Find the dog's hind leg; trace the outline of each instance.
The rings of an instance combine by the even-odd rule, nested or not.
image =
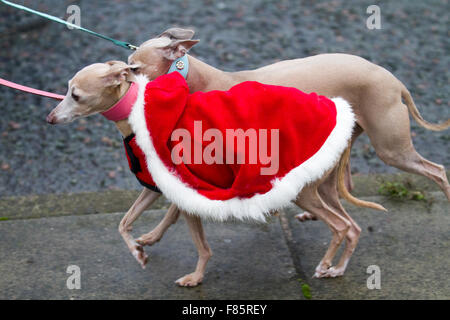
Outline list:
[[[119,225],[119,232],[126,243],[130,251],[144,269],[148,258],[144,251],[143,247],[134,240],[132,236],[129,232],[131,231],[133,222],[158,198],[161,194],[146,188],[145,187],[139,196],[125,215],[121,221]]]
[[[331,205],[339,203],[339,195],[337,189],[337,168],[335,168],[318,187],[318,191],[320,196],[325,203]],[[310,212],[306,211],[296,215],[295,218],[302,222],[310,220],[317,220],[317,217]],[[346,178],[346,186],[348,181]]]
[[[162,221],[151,231],[139,237],[136,241],[139,244],[143,246],[148,245],[150,246],[159,241],[162,237],[166,231],[171,225],[176,223],[180,214],[180,211],[176,205],[172,204],[169,208]]]
[[[447,178],[445,169],[442,165],[436,164],[422,157],[415,149],[411,140],[409,118],[407,107],[400,102],[395,106],[390,109],[387,119],[396,119],[388,123],[376,123],[368,127],[366,131],[374,147],[377,154],[383,162],[389,165],[408,172],[418,174],[426,177],[434,181],[442,190],[450,202],[450,186]]]
[[[379,154],[381,159],[388,164],[404,171],[421,175],[433,180],[441,189],[444,193],[450,202],[450,187],[444,166],[432,162],[424,158],[411,146],[400,155],[391,155],[383,152]]]
[[[319,185],[318,190],[321,197],[325,202],[330,205],[334,208],[340,213],[342,207],[339,200],[339,195],[337,189],[337,167],[331,174],[327,176],[323,182]],[[347,189],[349,192],[354,188],[353,181],[351,175],[350,158],[346,167],[345,184]],[[310,220],[318,220],[315,216],[309,212],[306,211],[296,215],[295,218],[302,222]],[[358,125],[356,125],[352,136],[352,145],[356,138],[363,132],[362,128]],[[351,222],[356,226],[358,225],[345,213],[343,216],[350,219]]]
[[[330,187],[326,189],[319,189],[319,193],[324,203],[325,203],[341,216],[348,220],[351,225],[345,237],[345,248],[339,261],[336,267],[332,267],[327,270],[327,276],[334,277],[343,275],[350,259],[357,245],[361,233],[361,229],[359,226],[346,211],[343,207],[340,201],[337,189],[335,184],[326,184]],[[335,181],[337,181],[337,171],[336,169],[331,173],[329,178],[331,178]],[[325,185],[322,183],[321,187]]]
[[[178,285],[183,286],[191,287],[196,286],[202,282],[204,275],[206,267],[208,261],[212,255],[212,251],[209,246],[207,242],[206,238],[201,221],[200,217],[182,211],[182,213],[185,218],[189,228],[192,238],[197,249],[199,257],[196,268],[194,272],[184,276],[179,279],[175,281]]]
[[[304,188],[298,196],[295,202],[299,207],[310,212],[318,218],[326,223],[330,229],[333,235],[328,249],[315,271],[314,277],[329,277],[328,270],[332,266],[332,261],[340,245],[346,236],[351,226],[351,222],[337,213],[321,199],[317,189],[317,185],[313,184]]]
[[[339,199],[339,196],[336,184],[337,180],[337,171],[336,167],[327,178],[328,183],[322,183],[319,187],[319,193],[323,202],[332,208],[337,213],[349,221],[351,225],[345,237],[345,248],[337,266],[329,269],[327,273],[332,277],[339,276],[343,274],[358,242],[361,233],[361,229],[359,226],[346,211],[343,207]]]

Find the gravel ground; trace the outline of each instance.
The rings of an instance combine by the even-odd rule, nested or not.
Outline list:
[[[80,5],[82,26],[137,45],[173,25],[191,27],[197,31],[196,38],[203,40],[190,52],[207,63],[227,71],[234,71],[262,66],[281,60],[303,57],[325,52],[344,52],[359,55],[387,68],[406,84],[425,118],[433,123],[450,117],[448,81],[449,73],[449,4],[448,0],[420,1],[346,1],[342,0],[324,1],[267,1],[262,0],[192,1],[90,1],[15,1],[63,18],[68,4]],[[119,188],[141,188],[128,169],[119,133],[112,124],[97,116],[63,126],[51,126],[45,123],[46,114],[56,105],[55,101],[0,87],[0,196],[101,190]],[[61,93],[66,92],[66,84],[76,71],[89,64],[114,59],[126,60],[128,52],[110,43],[77,31],[69,31],[66,27],[8,8],[0,4],[0,77],[40,89]],[[450,135],[448,131],[437,133],[424,130],[412,121],[413,140],[418,151],[427,158],[450,167]],[[353,173],[390,172],[396,171],[378,160],[366,136],[362,136],[352,150]],[[366,8],[375,2],[381,7],[382,30],[366,29]]]

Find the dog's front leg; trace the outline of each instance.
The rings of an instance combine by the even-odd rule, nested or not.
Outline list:
[[[161,239],[165,232],[171,225],[176,223],[180,214],[180,211],[176,205],[172,204],[169,208],[166,214],[161,222],[151,231],[139,237],[136,241],[139,244],[143,246],[148,245],[150,246],[157,242]]]
[[[136,219],[158,198],[161,194],[146,188],[144,189],[120,222],[119,227],[119,232],[123,238],[132,254],[144,269],[148,258],[144,251],[143,246],[137,243],[129,232],[131,231],[131,226]]]
[[[199,257],[197,265],[195,271],[175,281],[178,285],[191,287],[196,286],[202,282],[204,275],[206,267],[208,261],[212,255],[212,252],[206,240],[206,237],[202,225],[200,217],[187,213],[183,211],[182,213],[186,220],[189,227],[192,238],[197,249]]]

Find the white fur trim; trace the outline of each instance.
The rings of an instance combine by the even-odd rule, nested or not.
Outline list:
[[[265,221],[265,217],[271,212],[289,206],[304,186],[319,179],[338,162],[350,139],[352,134],[355,118],[349,103],[340,97],[332,99],[337,109],[337,124],[325,142],[316,154],[299,166],[293,169],[281,179],[273,179],[272,184],[272,189],[264,194],[257,194],[250,198],[240,199],[235,198],[227,200],[212,200],[202,195],[179,179],[175,172],[171,172],[162,162],[155,149],[147,129],[144,112],[144,99],[145,87],[148,80],[144,75],[137,78],[139,86],[138,96],[128,120],[136,137],[136,142],[145,154],[148,168],[155,183],[165,196],[183,210],[203,217],[221,221],[231,218]]]

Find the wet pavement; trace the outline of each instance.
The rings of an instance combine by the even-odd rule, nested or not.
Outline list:
[[[268,224],[205,222],[207,238],[214,254],[209,263],[203,284],[194,288],[180,288],[173,281],[194,270],[197,254],[183,218],[169,229],[161,241],[145,250],[149,256],[148,267],[143,271],[129,252],[117,231],[117,226],[124,213],[107,213],[46,217],[0,221],[0,299],[305,299],[301,285],[309,285],[312,299],[450,299],[450,272],[447,267],[450,260],[450,219],[448,202],[441,193],[432,192],[428,195],[433,199],[431,203],[412,201],[389,200],[381,196],[363,197],[365,199],[382,203],[390,210],[386,213],[347,206],[349,212],[362,228],[361,238],[345,275],[334,279],[311,279],[315,267],[325,252],[330,239],[330,232],[322,222],[313,221],[301,223],[292,217],[299,209],[288,209],[278,218],[272,218]],[[133,233],[136,237],[151,230],[163,216],[164,210],[149,210],[135,223]],[[71,264],[80,267],[81,289],[68,290],[66,284],[69,275],[66,271]],[[370,275],[366,269],[373,264],[380,268],[381,289],[368,289],[367,282]]]

